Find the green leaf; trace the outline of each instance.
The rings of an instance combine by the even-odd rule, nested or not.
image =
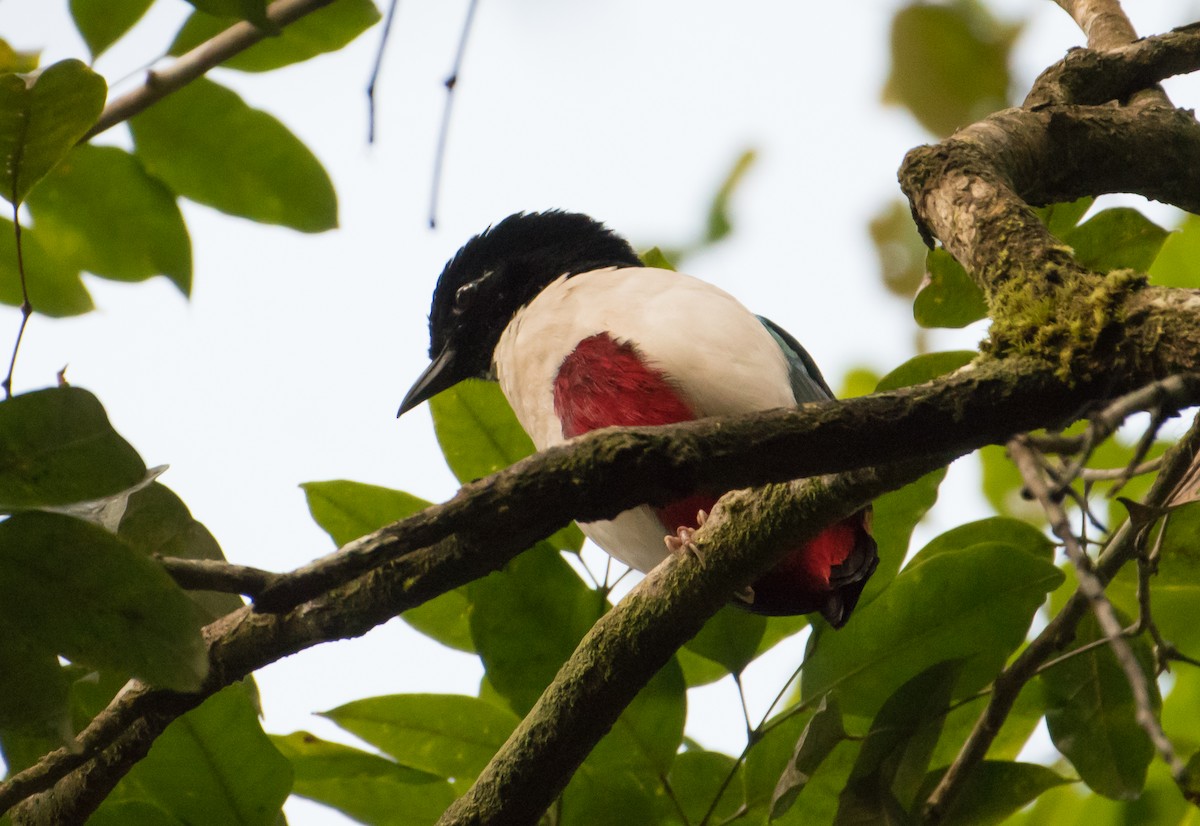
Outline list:
[[[884,286],[893,294],[907,300],[916,294],[925,276],[925,264],[927,249],[914,224],[911,211],[907,203],[895,198],[873,216],[869,223],[869,230],[880,265],[880,273]]]
[[[23,634],[6,622],[0,621],[0,730],[19,729],[57,740],[60,744],[65,745],[73,734],[69,715],[68,698],[69,681],[56,656],[30,640]]]
[[[158,483],[153,483],[130,497],[118,531],[119,537],[146,555],[189,559],[225,561],[226,557],[214,537],[203,524],[196,520],[181,499],[168,488]],[[212,620],[243,607],[243,600],[235,594],[190,590],[187,595],[201,608],[207,620]]]
[[[794,757],[796,743],[801,738],[813,712],[788,709],[771,719],[762,736],[749,745],[744,763],[744,782],[747,808],[752,812],[762,817],[755,822],[765,821],[775,800],[778,783]]]
[[[8,41],[0,38],[0,73],[29,73],[37,69],[41,53],[35,51],[27,52],[14,49]]]
[[[483,769],[519,723],[519,718],[505,709],[474,697],[437,694],[399,694],[357,700],[321,714],[341,727],[392,756],[401,764],[453,782],[460,791],[465,790]]]
[[[1161,250],[1148,271],[1151,284],[1167,287],[1194,288],[1200,286],[1200,216],[1189,214],[1184,217],[1179,227],[1167,236]]]
[[[834,689],[845,713],[870,717],[899,686],[928,667],[942,661],[961,658],[966,660],[954,697],[962,697],[986,685],[1025,636],[1032,617],[1049,592],[1061,583],[1064,575],[1049,562],[998,543],[975,545],[956,553],[939,554],[920,565],[906,568],[876,600],[856,611],[854,621],[836,633],[822,635],[809,654],[802,676],[802,698],[806,701]]]
[[[109,799],[115,802],[133,799],[150,800],[183,823],[193,824],[209,823],[236,826],[275,826],[292,784],[292,768],[288,760],[276,749],[261,728],[252,692],[245,684],[230,685],[172,723],[155,742],[146,758],[136,764]]]
[[[69,6],[72,17],[93,58],[97,57],[126,33],[140,20],[152,4],[154,0],[70,0]]]
[[[625,826],[632,822],[660,823],[667,810],[667,802],[662,790],[662,780],[671,770],[677,749],[682,741],[685,715],[685,687],[679,666],[672,660],[637,695],[611,730],[588,756],[563,793],[564,823],[585,823],[589,826]]]
[[[1200,503],[1193,502],[1171,511],[1160,553],[1157,575],[1151,580],[1153,618],[1161,634],[1185,653],[1193,655],[1200,647],[1200,624],[1196,620],[1196,606],[1200,604]],[[1134,616],[1138,610],[1136,566],[1131,564],[1125,567],[1109,586],[1108,594],[1117,607]],[[1200,746],[1200,731],[1196,742]]]
[[[1056,746],[1071,762],[1081,777],[1093,791],[1115,800],[1129,800],[1138,797],[1145,783],[1147,768],[1154,755],[1154,747],[1136,720],[1136,706],[1126,677],[1109,646],[1104,645],[1064,660],[1038,675],[1045,692],[1047,727]],[[1145,641],[1141,637],[1128,640],[1147,678],[1156,710],[1161,705],[1153,670],[1153,658]],[[1079,624],[1073,643],[1076,647],[1104,637],[1090,611]]]
[[[373,485],[343,480],[302,483],[313,520],[327,532],[339,547],[359,537],[419,512],[430,505],[428,501],[404,492]],[[438,596],[400,615],[410,626],[448,647],[467,652],[475,651],[467,618],[470,607],[467,587],[463,586]]]
[[[22,246],[24,269],[27,278],[30,301],[35,311],[49,317],[57,317],[82,314],[94,309],[92,300],[82,281],[79,269],[59,257],[53,247],[52,237],[44,244],[40,233],[35,229],[22,229]],[[14,225],[8,220],[0,219],[0,302],[18,307],[23,303],[14,234]]]
[[[1039,504],[1024,495],[1024,480],[1002,446],[988,445],[977,451],[982,468],[982,490],[989,504],[1000,514],[1038,526],[1046,525],[1045,512]]]
[[[324,8],[320,8],[285,27],[276,35],[265,39],[223,62],[221,67],[250,72],[270,71],[343,48],[378,21],[381,15],[372,0],[337,0]],[[198,12],[191,14],[169,48],[170,55],[181,55],[215,36],[237,21]]]
[[[928,474],[908,485],[879,497],[873,504],[872,531],[878,547],[879,564],[863,592],[859,605],[864,606],[876,598],[895,578],[907,554],[913,531],[937,500],[939,488],[946,474],[946,469],[939,469]]]
[[[911,808],[941,731],[953,687],[961,671],[963,660],[951,660],[934,664],[902,685],[886,700],[873,721],[839,801],[837,823],[861,822],[862,813],[873,811],[881,817],[896,805],[905,813]]]
[[[1167,231],[1152,222],[1134,208],[1118,207],[1104,210],[1094,215],[1085,222],[1062,236],[1064,242],[1074,248],[1076,258],[1080,264],[1098,272],[1127,268],[1142,272],[1150,268],[1168,235]]]
[[[219,17],[237,17],[253,22],[270,30],[274,28],[265,15],[268,0],[186,0],[195,8],[205,13]]]
[[[413,515],[430,506],[430,502],[408,493],[379,486],[345,480],[306,482],[300,485],[305,494],[312,518],[331,538],[338,547],[390,524]]]
[[[178,194],[227,213],[265,223],[282,225],[305,232],[320,232],[337,226],[337,201],[331,181],[318,160],[282,123],[263,111],[249,107],[237,94],[201,77],[129,120],[138,156],[151,174],[161,179]]]
[[[942,826],[992,826],[1000,823],[1036,799],[1046,790],[1074,782],[1041,765],[1019,762],[985,760],[973,769],[948,807],[942,813],[939,822]],[[918,801],[927,799],[945,772],[944,768],[928,773],[918,795]]]
[[[186,295],[190,292],[192,273],[191,247],[187,229],[173,194],[160,181],[148,175],[135,157],[118,148],[83,145],[77,147],[44,179],[28,200],[40,242],[54,249],[55,256],[73,267],[119,281],[138,281],[163,273]]]
[[[471,600],[470,629],[490,682],[517,713],[525,715],[604,609],[603,595],[589,589],[558,552],[544,542],[514,559],[502,570],[470,584],[468,591]]]
[[[1050,233],[1060,238],[1076,227],[1079,221],[1091,207],[1095,200],[1093,196],[1085,196],[1072,202],[1051,204],[1032,210],[1043,223]]]
[[[497,383],[478,380],[466,380],[438,394],[430,400],[430,408],[437,437],[448,466],[461,484],[485,477],[514,463],[535,452],[533,443],[518,421]]]
[[[757,159],[757,152],[752,149],[742,152],[736,159],[719,188],[710,205],[703,242],[704,246],[714,244],[728,236],[732,230],[732,225],[729,208],[732,197]]]
[[[272,743],[291,762],[295,775],[293,794],[328,805],[363,823],[391,826],[431,826],[455,798],[454,790],[444,779],[397,764],[385,758],[340,744],[322,740],[307,732],[300,731],[286,736],[271,736]]]
[[[7,511],[51,505],[62,505],[100,498],[130,488],[144,477],[146,468],[134,449],[113,430],[99,401],[89,392],[75,387],[59,387],[19,395],[0,403],[0,510]]]
[[[773,795],[770,808],[770,819],[776,819],[788,811],[820,765],[847,736],[836,699],[824,694],[819,705],[809,720],[797,742],[791,759],[780,776]]]
[[[913,308],[914,319],[922,328],[961,328],[986,317],[988,309],[984,294],[959,263],[945,249],[937,248],[928,252],[926,260],[926,277],[914,299]]]
[[[996,543],[1007,545],[1016,550],[1031,554],[1050,563],[1054,557],[1054,546],[1044,533],[1025,522],[1007,517],[992,517],[957,526],[935,537],[909,563],[910,567],[920,564],[940,554],[957,552],[975,545]]]
[[[1195,800],[1200,794],[1200,752],[1195,752],[1186,763],[1181,785],[1182,789],[1189,800]]]
[[[120,801],[106,801],[87,821],[87,826],[170,826],[189,826],[155,803],[145,800],[124,800]]]
[[[10,624],[44,648],[79,663],[125,671],[157,685],[183,691],[198,689],[208,669],[207,651],[201,636],[199,614],[187,596],[157,564],[98,526],[61,515],[31,512],[18,514],[0,524],[0,621]]]
[[[875,392],[884,392],[924,383],[953,372],[971,362],[978,354],[972,351],[946,351],[918,355],[910,359],[890,372],[878,381]]]
[[[870,394],[876,390],[880,377],[875,371],[867,367],[857,367],[849,370],[843,377],[841,385],[836,395],[840,399],[853,398]]]
[[[645,267],[664,269],[672,271],[677,269],[658,246],[654,246],[641,253],[639,257]]]
[[[722,666],[721,674],[729,673],[740,674],[759,653],[759,644],[766,629],[767,618],[727,605],[711,618],[694,638],[685,644],[685,649]]]
[[[700,823],[708,812],[712,811],[711,823],[732,823],[732,818],[742,805],[742,766],[728,755],[704,750],[688,750],[675,757],[668,779],[671,789],[689,822],[695,824]],[[713,796],[722,788],[721,797],[713,807]],[[733,772],[733,780],[723,788],[726,778]]]
[[[1004,723],[988,750],[987,757],[998,760],[1011,760],[1017,757],[1043,718],[1045,709],[1041,691],[1035,684],[1032,688],[1027,685],[1019,694]],[[959,704],[947,714],[941,737],[930,762],[931,766],[947,766],[953,761],[983,712],[990,697],[990,693]]]
[[[533,443],[520,424],[497,383],[479,380],[466,380],[436,395],[429,402],[436,435],[448,466],[462,484],[483,478],[509,466],[535,452]],[[547,541],[561,550],[578,551],[583,542],[583,533],[573,524],[553,534]]]
[[[38,73],[0,75],[0,170],[4,171],[0,183],[0,194],[11,203],[20,203],[33,186],[63,158],[96,121],[104,105],[107,89],[104,79],[78,60],[71,59],[58,62]]]
[[[899,11],[894,17],[891,32],[891,69],[883,94],[884,102],[905,106],[927,130],[941,136],[1007,106],[1010,81],[1008,62],[1012,45],[1021,30],[1021,25],[1006,25],[996,21],[984,5],[974,0],[958,0],[944,5],[914,2]]]
[[[686,714],[686,687],[679,665],[672,659],[657,673],[624,710],[615,725],[593,750],[588,760],[593,768],[605,766],[612,771],[631,771],[642,774],[651,788],[658,787],[660,778],[669,772],[683,737]]]
[[[651,788],[643,775],[616,770],[608,765],[597,771],[586,759],[571,779],[556,806],[563,812],[559,822],[567,826],[628,826],[635,823],[661,824],[665,822],[674,826],[677,821],[667,819],[674,810],[661,790],[661,781],[657,780]]]

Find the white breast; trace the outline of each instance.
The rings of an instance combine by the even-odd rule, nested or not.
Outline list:
[[[539,451],[565,441],[554,408],[554,381],[562,362],[582,339],[601,332],[635,344],[644,359],[674,382],[699,417],[795,406],[785,355],[760,321],[730,295],[706,282],[667,270],[648,268],[608,268],[556,280],[518,313],[503,332],[495,352],[495,368],[502,390]],[[665,554],[663,526],[647,507],[627,511],[612,521],[581,526],[608,553],[640,570],[650,570]]]

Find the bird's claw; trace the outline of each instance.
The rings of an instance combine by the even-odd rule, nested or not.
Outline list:
[[[704,525],[708,517],[707,511],[699,510],[697,514],[697,528],[692,528],[685,526],[678,527],[675,535],[668,535],[664,537],[665,544],[670,553],[675,555],[688,554],[703,564],[704,560],[693,538],[696,530]]]
[[[666,535],[663,540],[669,552],[674,555],[687,554],[703,564],[703,558],[693,538],[696,530],[682,525],[677,530],[675,535]]]

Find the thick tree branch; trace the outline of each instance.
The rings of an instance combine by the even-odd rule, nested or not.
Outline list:
[[[596,623],[527,716],[493,758],[471,789],[445,812],[438,826],[535,825],[593,747],[615,722],[624,708],[682,644],[692,637],[735,591],[754,580],[798,542],[811,538],[828,522],[851,514],[859,504],[916,479],[953,458],[945,455],[868,470],[775,486],[764,492],[741,491],[724,498],[695,537],[705,563],[699,564],[688,556],[673,556],[657,567],[614,609]]]
[[[176,59],[167,68],[150,70],[143,85],[108,103],[94,126],[79,142],[84,142],[143,111],[157,101],[182,88],[226,60],[264,39],[278,34],[279,30],[312,12],[330,4],[334,0],[277,0],[266,9],[266,17],[273,29],[265,29],[247,21],[240,21]]]
[[[760,498],[740,493],[725,502],[699,536],[709,562],[704,568],[673,559],[652,573],[627,601],[598,624],[479,782],[445,817],[452,823],[519,823],[534,820],[643,683],[736,590],[781,553],[785,525],[791,542],[947,458],[1036,427],[1065,425],[1099,402],[1200,364],[1200,293],[1145,288],[1144,279],[1126,271],[1103,275],[1087,271],[1037,222],[1026,205],[1127,190],[1200,211],[1200,128],[1188,114],[1165,108],[1095,107],[1055,104],[1035,110],[1006,110],[961,131],[945,143],[910,152],[900,177],[926,239],[939,238],[985,290],[994,322],[987,354],[968,370],[921,387],[850,401],[658,429],[594,434],[464,488],[453,500],[353,543],[335,554],[267,584],[256,609],[241,609],[207,627],[211,673],[201,693],[185,695],[139,686],[121,696],[80,737],[83,753],[59,752],[0,786],[0,810],[37,789],[53,789],[22,804],[24,823],[81,821],[170,721],[220,688],[263,665],[323,641],[355,636],[415,605],[492,570],[572,518],[604,519],[636,503],[663,503],[691,490],[712,492],[836,471],[851,471],[836,477],[769,488]],[[986,752],[990,726],[1001,724],[1020,686],[1070,634],[1088,603],[1080,593],[997,680],[992,702],[956,765],[960,776]],[[164,73],[179,87],[219,61],[192,52],[147,83],[159,87]],[[1103,582],[1132,554],[1127,530],[1111,542],[1096,568]],[[1184,376],[1185,401],[1200,401],[1200,378]],[[281,0],[270,8],[318,7],[319,1]],[[532,776],[521,767],[526,758],[550,770]],[[563,721],[561,731],[543,716],[552,712]],[[1161,474],[1155,488],[1173,475],[1173,464]],[[1168,59],[1147,56],[1161,72]],[[1189,61],[1183,40],[1172,46]]]
[[[956,452],[1006,440],[1017,432],[1066,423],[1094,402],[1134,389],[1152,378],[1133,370],[1128,373],[1092,370],[1091,378],[1072,385],[1056,375],[1055,366],[1015,360],[1007,363],[984,361],[952,376],[922,386],[845,401],[663,427],[598,432],[528,458],[489,478],[464,486],[457,496],[414,517],[353,542],[333,554],[282,577],[258,598],[258,610],[282,611],[390,560],[464,530],[475,536],[505,536],[507,546],[519,550],[560,528],[571,517],[585,521],[608,518],[639,503],[663,504],[691,491],[719,493],[731,489],[892,462],[931,452]],[[1200,357],[1200,337],[1192,344],[1190,358]],[[1197,392],[1200,380],[1188,377],[1189,392]]]
[[[1089,48],[1097,50],[1109,50],[1125,45],[1137,39],[1136,32],[1122,9],[1118,0],[1055,0],[1077,23],[1087,38]]]
[[[1056,105],[1098,105],[1113,101],[1124,101],[1140,90],[1149,88],[1166,78],[1195,71],[1200,65],[1200,31],[1189,28],[1160,35],[1156,35],[1105,51],[1090,49],[1072,49],[1062,60],[1046,69],[1034,83],[1021,108],[1033,109]]]
[[[115,784],[127,766],[110,754],[114,736],[132,721],[147,721],[136,729],[151,740],[176,715],[257,668],[321,642],[357,636],[401,612],[500,567],[535,540],[576,516],[598,518],[652,497],[675,495],[697,480],[715,490],[811,473],[809,467],[845,468],[903,458],[944,457],[1008,439],[1017,429],[1066,424],[1093,402],[1107,397],[1114,389],[1108,382],[1070,387],[1047,369],[1016,362],[979,367],[906,392],[739,419],[644,431],[603,433],[531,458],[482,482],[469,485],[453,500],[348,545],[346,555],[367,563],[361,575],[280,613],[263,613],[247,608],[214,622],[205,630],[210,649],[210,674],[203,691],[190,696],[149,688],[126,693],[78,737],[78,751],[62,749],[0,786],[0,810],[57,782],[57,788],[34,806],[58,814],[87,789]],[[833,483],[821,500],[826,508],[848,489]],[[856,491],[857,499],[839,504],[839,513],[855,510],[870,496]],[[1200,378],[1190,378],[1191,401],[1200,401]],[[120,749],[127,754],[135,745],[123,734]],[[643,449],[653,458],[644,462],[636,459]]]

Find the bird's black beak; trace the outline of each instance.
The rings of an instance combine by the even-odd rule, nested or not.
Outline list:
[[[398,417],[442,391],[458,383],[463,377],[458,375],[456,360],[457,352],[450,347],[445,347],[417,379],[403,400],[397,413]]]

